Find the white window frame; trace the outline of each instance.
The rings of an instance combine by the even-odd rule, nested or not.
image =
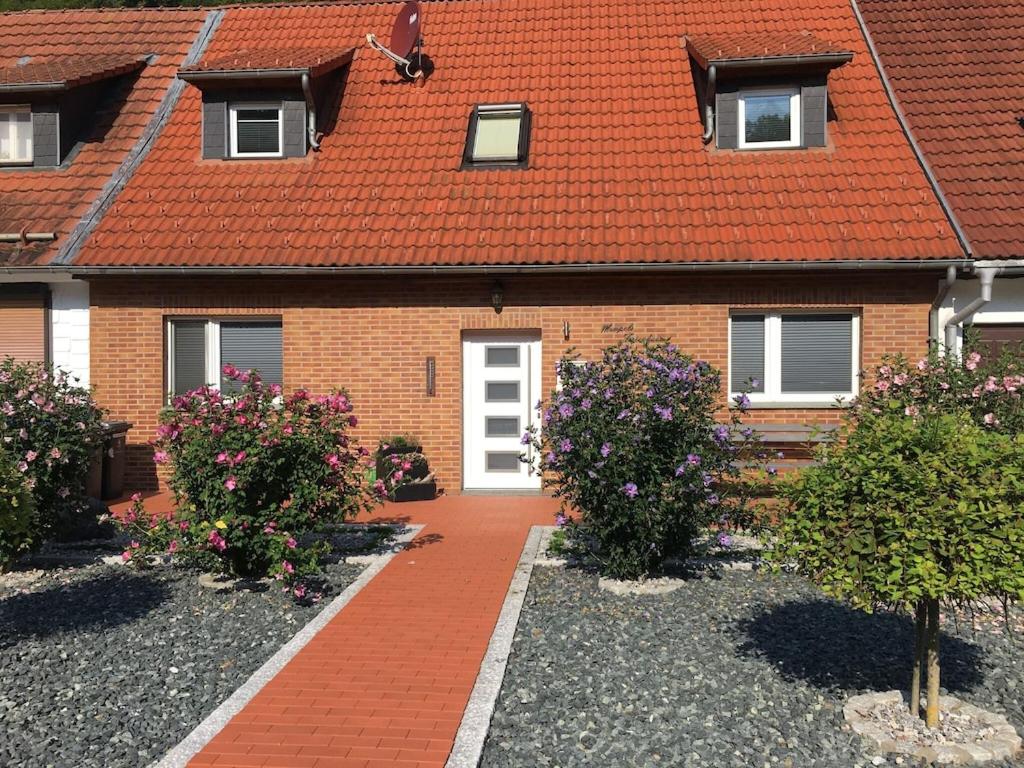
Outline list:
[[[205,385],[219,391],[221,379],[221,323],[246,322],[273,324],[278,323],[283,325],[282,318],[274,316],[244,316],[217,318],[186,316],[167,317],[165,323],[165,371],[168,394],[168,402],[175,396],[173,391],[174,381],[174,338],[175,324],[179,322],[205,322],[205,343],[206,355],[205,366],[206,378]],[[284,351],[282,347],[282,364]]]
[[[284,145],[283,116],[283,102],[241,102],[229,104],[229,157],[243,159],[252,158],[283,158]],[[278,152],[239,152],[237,146],[237,126],[238,114],[239,110],[276,110],[278,117]]]
[[[34,118],[30,105],[22,104],[15,104],[13,105],[0,105],[0,114],[8,115],[12,114],[27,113],[29,116],[29,130],[33,132],[33,126]],[[0,159],[0,165],[7,166],[14,166],[31,165],[34,161],[34,135],[30,141],[30,152],[28,157],[14,157],[10,159]],[[17,147],[16,135],[14,129],[14,121],[6,122],[8,123],[5,127],[9,133],[8,137],[12,147]]]
[[[738,148],[751,150],[762,149],[793,148],[802,146],[802,127],[801,88],[794,86],[789,87],[749,88],[740,90],[737,96]],[[789,95],[791,112],[790,125],[790,139],[781,141],[747,142],[745,133],[746,121],[745,112],[746,104],[745,100],[748,95],[766,96]]]
[[[860,355],[860,313],[848,308],[816,308],[795,310],[743,310],[730,313],[728,325],[728,373],[730,405],[734,405],[734,399],[742,393],[733,391],[731,378],[732,360],[732,319],[738,316],[764,316],[764,392],[746,392],[752,406],[765,408],[776,407],[818,407],[834,405],[841,399],[843,405],[848,405],[858,394],[861,374]],[[785,393],[781,392],[782,362],[782,317],[801,314],[813,315],[828,314],[850,315],[851,319],[851,390],[845,392],[823,393]]]
[[[523,122],[526,118],[526,106],[523,102],[502,104],[486,104],[477,106],[472,134],[469,138],[469,160],[474,164],[482,165],[515,163],[520,161],[523,151]],[[485,157],[476,155],[476,147],[480,124],[490,118],[506,116],[517,118],[517,145],[514,153],[498,156]]]

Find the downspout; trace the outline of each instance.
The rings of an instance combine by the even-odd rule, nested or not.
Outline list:
[[[939,338],[938,317],[938,313],[942,304],[945,300],[957,279],[957,271],[955,266],[951,265],[947,267],[946,277],[939,281],[939,286],[937,294],[931,305],[929,316],[929,337],[933,342],[937,342]]]
[[[305,98],[307,109],[307,132],[309,145],[315,151],[319,151],[320,147],[317,131],[317,119],[315,103],[312,92],[309,71],[301,73],[301,86]]]
[[[714,134],[714,130],[715,114],[713,105],[716,93],[717,67],[715,64],[711,64],[708,69],[707,78],[708,76],[705,98],[705,128],[701,138],[705,145],[711,141]]]
[[[946,321],[944,325],[945,337],[945,348],[948,352],[955,352],[957,339],[957,331],[960,324],[970,318],[980,309],[991,301],[994,278],[1002,271],[998,267],[985,267],[978,270],[978,274],[980,285],[980,295]]]

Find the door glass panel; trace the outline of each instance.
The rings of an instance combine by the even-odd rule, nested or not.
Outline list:
[[[489,472],[519,472],[521,463],[519,458],[520,454],[516,452],[486,452],[486,470]]]
[[[520,433],[520,421],[518,417],[486,417],[486,437],[518,437]]]
[[[486,402],[519,402],[520,398],[520,382],[486,382],[486,394],[485,398]]]
[[[488,367],[519,367],[519,346],[488,346],[485,351],[486,357],[485,365]]]

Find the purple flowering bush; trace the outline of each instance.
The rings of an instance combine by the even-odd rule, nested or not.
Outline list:
[[[0,574],[11,560],[30,549],[34,540],[34,535],[37,525],[34,502],[31,494],[28,489],[25,476],[17,467],[15,457],[0,444]]]
[[[693,360],[666,340],[629,338],[604,350],[600,361],[581,362],[566,356],[557,365],[562,388],[552,393],[544,408],[541,429],[527,432],[522,440],[538,453],[546,483],[564,503],[557,523],[568,528],[575,546],[583,546],[607,576],[635,580],[657,572],[668,557],[689,555],[694,536],[712,523],[726,523],[737,515],[747,500],[741,497],[737,456],[741,448],[734,443],[738,425],[737,416],[728,425],[715,420],[720,407],[721,375],[706,362]]]
[[[118,520],[134,538],[123,556],[127,561],[139,555],[168,554],[201,567],[244,578],[275,576],[294,586],[297,597],[304,597],[304,579],[319,573],[319,562],[328,545],[314,534],[352,518],[387,492],[383,480],[365,488],[366,452],[348,433],[356,423],[351,401],[343,391],[315,397],[301,388],[285,399],[278,385],[265,385],[255,371],[243,372],[226,365],[223,373],[241,386],[229,396],[206,386],[179,397],[161,414],[153,460],[170,468],[168,483],[176,498],[176,512],[169,520],[147,514],[140,500]]]
[[[41,363],[20,363],[8,358],[0,363],[0,440],[32,495],[37,512],[39,529],[35,541],[73,530],[88,510],[85,489],[90,459],[102,441],[101,428],[102,411],[95,405],[88,390],[75,385],[68,375]]]

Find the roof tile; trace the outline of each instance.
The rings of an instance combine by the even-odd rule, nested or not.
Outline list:
[[[894,116],[847,0],[511,0],[423,1],[425,46],[437,69],[424,85],[399,82],[392,64],[365,46],[366,32],[386,33],[400,6],[392,2],[228,8],[202,65],[242,52],[304,47],[310,50],[357,48],[334,127],[305,161],[200,161],[200,94],[189,86],[155,146],[78,257],[78,265],[322,267],[674,262],[796,261],[843,259],[931,259],[963,256],[953,233]],[[853,61],[830,75],[830,95],[838,118],[829,125],[831,146],[819,150],[746,153],[703,146],[700,115],[683,39],[723,33],[815,37],[854,54]],[[467,121],[474,104],[527,101],[533,113],[530,168],[460,171]],[[151,215],[151,204],[167,205],[168,215]],[[907,226],[919,214],[921,227]]]

